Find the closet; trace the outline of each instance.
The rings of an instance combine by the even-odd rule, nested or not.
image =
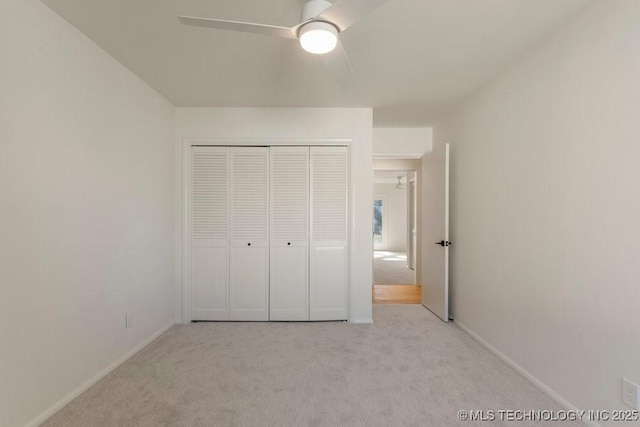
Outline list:
[[[275,321],[347,320],[347,212],[348,160],[346,147],[311,146],[233,147],[192,147],[189,214],[191,235],[191,270],[192,320]]]

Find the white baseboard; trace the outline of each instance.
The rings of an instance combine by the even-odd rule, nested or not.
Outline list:
[[[555,391],[549,387],[528,371],[519,365],[506,355],[485,340],[469,328],[455,319],[452,323],[458,327],[507,364],[523,376],[560,405],[566,410],[579,411],[579,409],[568,401]],[[583,420],[584,424],[591,427],[601,427],[601,425],[592,421]]]
[[[101,371],[95,376],[64,397],[27,424],[25,427],[37,427],[81,394],[94,385],[126,361],[136,354],[177,323],[172,321],[146,339],[124,355]]]
[[[363,319],[353,319],[349,321],[349,323],[354,324],[372,324],[374,323],[372,318],[367,318]]]

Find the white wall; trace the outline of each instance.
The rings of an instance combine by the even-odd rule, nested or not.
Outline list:
[[[354,322],[372,322],[371,294],[372,274],[372,209],[371,204],[373,189],[372,148],[372,110],[362,108],[179,108],[176,111],[175,179],[176,215],[175,233],[177,242],[182,242],[183,188],[182,154],[184,138],[225,138],[230,146],[242,139],[254,139],[258,142],[281,139],[298,140],[304,145],[312,139],[329,139],[344,138],[353,140],[350,150],[352,192],[349,206],[350,216],[350,268],[349,321]],[[176,316],[182,318],[182,284],[181,280],[182,264],[178,263],[176,267],[178,279],[176,283]],[[181,243],[177,252],[182,253]]]
[[[172,303],[173,217],[173,107],[98,47],[37,0],[5,0],[0,3],[0,335],[0,426],[22,426],[39,416],[174,319]],[[125,312],[133,313],[134,328],[124,330]]]
[[[402,180],[406,187],[402,189],[397,189],[395,184],[375,183],[374,190],[375,195],[382,194],[387,196],[387,203],[382,214],[386,216],[387,226],[387,251],[407,252],[407,236],[408,238],[407,223],[408,216],[407,209],[407,182],[406,177]]]
[[[375,157],[395,157],[399,155],[406,157],[421,158],[424,154],[431,151],[433,138],[433,128],[373,128],[373,152]]]
[[[629,409],[621,404],[621,380],[623,376],[640,383],[640,167],[639,125],[640,95],[640,3],[636,0],[597,2],[491,82],[435,130],[436,144],[451,142],[452,157],[452,283],[455,320],[475,332],[569,402],[583,409]]]

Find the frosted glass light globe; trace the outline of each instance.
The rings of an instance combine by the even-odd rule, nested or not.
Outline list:
[[[300,43],[303,49],[308,52],[314,54],[323,54],[328,53],[334,50],[338,41],[338,30],[331,24],[324,22],[311,22],[301,27],[299,34]]]

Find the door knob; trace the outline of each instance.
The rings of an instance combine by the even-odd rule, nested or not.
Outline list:
[[[286,244],[290,246],[292,244],[289,242]]]
[[[435,242],[436,245],[441,245],[439,246],[447,247],[451,245],[452,243],[453,242],[441,240],[440,242]]]
[[[246,244],[249,246],[251,246],[251,243]]]

